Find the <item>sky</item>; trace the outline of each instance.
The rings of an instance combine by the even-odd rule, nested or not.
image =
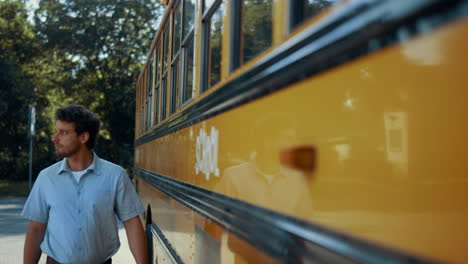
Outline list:
[[[39,4],[39,0],[26,0],[25,3],[26,3],[26,7],[28,11],[28,19],[32,24],[33,22],[34,10],[38,8]]]

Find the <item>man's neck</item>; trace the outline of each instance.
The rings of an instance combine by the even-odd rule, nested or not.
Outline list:
[[[87,149],[86,150],[82,150],[71,156],[67,158],[69,168],[73,171],[82,171],[89,167],[92,164],[93,160],[93,155],[91,151]]]

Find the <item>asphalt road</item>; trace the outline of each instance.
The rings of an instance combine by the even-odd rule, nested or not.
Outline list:
[[[0,198],[0,264],[19,264],[23,263],[23,250],[25,234],[27,228],[28,220],[24,219],[20,216],[21,211],[26,200],[25,198]],[[112,257],[113,264],[120,264],[135,263],[130,251],[129,248],[125,231],[121,224],[119,227],[119,235],[121,242],[121,246],[116,255]],[[45,257],[43,254],[39,263],[44,264],[45,262]]]

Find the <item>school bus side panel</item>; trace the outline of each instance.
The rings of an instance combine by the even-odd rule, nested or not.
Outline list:
[[[402,44],[388,47],[292,85],[277,92],[171,134],[137,147],[136,153],[140,158],[134,166],[180,180],[264,207],[336,229],[352,235],[413,253],[459,263],[468,257],[468,196],[464,195],[468,187],[467,170],[468,126],[465,119],[468,113],[466,105],[468,76],[464,67],[468,58],[465,49],[468,39],[468,21],[464,19]],[[317,152],[316,169],[311,174],[284,167],[280,162],[280,151],[297,146],[314,146]]]

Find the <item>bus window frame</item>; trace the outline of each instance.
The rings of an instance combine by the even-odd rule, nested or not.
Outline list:
[[[167,19],[163,24],[161,28],[162,28],[162,32],[161,44],[162,48],[161,58],[162,62],[161,63],[162,67],[161,78],[161,94],[162,92],[161,101],[162,99],[161,106],[162,110],[164,113],[164,120],[170,116],[167,111],[167,96],[168,84],[167,80],[169,76],[170,61],[169,54],[169,48],[171,44],[170,39],[170,29],[171,19]]]
[[[160,42],[158,38],[158,40],[153,51],[154,55],[154,72],[155,84],[154,86],[156,98],[154,99],[155,103],[155,105],[154,110],[155,108],[154,124],[156,125],[161,121],[163,120],[161,115],[162,109],[160,109],[160,105],[161,105],[159,101],[160,100],[159,96],[160,92],[160,70],[161,72],[160,65]]]
[[[183,16],[183,7],[182,0],[174,2],[171,12],[171,25],[170,29],[171,33],[170,44],[172,57],[170,59],[171,63],[170,64],[170,90],[169,111],[169,115],[174,114],[178,109],[179,102],[178,98],[180,93],[180,84],[179,80],[180,70],[180,63],[182,40]],[[175,24],[176,16],[180,11],[180,23],[179,32],[175,32]],[[175,34],[179,34],[180,39],[178,43],[179,47],[175,47]]]
[[[170,100],[170,115],[174,114],[177,110],[177,100],[179,92],[179,86],[177,86],[180,85],[179,79],[180,71],[179,66],[180,68],[180,61],[178,56],[173,62],[171,65],[171,74],[170,89],[171,93]]]
[[[146,71],[144,71],[144,74],[142,80],[142,96],[141,98],[142,102],[141,106],[142,112],[142,118],[141,125],[142,133],[143,135],[146,131],[145,123],[146,117],[146,107],[145,103],[146,91]]]
[[[275,0],[264,0],[267,1],[271,1],[271,6],[272,4],[271,11],[271,37],[270,41],[269,46],[258,52],[252,57],[247,60],[244,60],[244,50],[245,43],[244,45],[245,40],[243,36],[243,25],[242,21],[244,20],[242,13],[243,7],[244,9],[245,0],[238,1],[233,1],[235,6],[233,6],[234,10],[237,14],[233,16],[232,21],[230,21],[234,26],[236,30],[232,34],[236,35],[232,41],[237,41],[235,45],[231,45],[238,50],[232,52],[236,55],[238,55],[236,60],[240,60],[238,62],[237,68],[231,69],[234,70],[243,66],[254,60],[260,56],[266,51],[274,46],[274,38],[273,34],[274,20],[274,4]]]
[[[154,76],[155,78],[154,67],[154,56],[155,54],[153,50],[150,55],[150,60],[149,60],[147,69],[148,73],[148,100],[149,104],[148,108],[149,114],[148,119],[149,117],[148,125],[150,126],[146,129],[148,130],[150,129],[156,124],[158,123],[153,119],[157,118],[157,105],[154,101],[154,97],[157,97],[155,89]]]
[[[210,7],[205,7],[205,1],[202,1],[202,5],[203,11],[201,22],[201,53],[200,76],[200,93],[204,93],[211,87],[210,82],[211,58],[211,49],[210,45],[211,29],[211,21],[213,16],[220,6],[224,4],[224,0],[214,0]],[[223,48],[221,45],[221,54]],[[220,75],[220,80],[218,83],[222,80]]]
[[[240,58],[241,54],[240,51],[241,47],[240,42],[241,41],[240,37],[241,25],[240,21],[241,13],[241,1],[230,1],[230,7],[231,11],[229,23],[230,28],[229,43],[230,43],[228,53],[229,51],[229,68],[228,70],[230,74],[241,66],[241,62]]]
[[[195,52],[192,50],[193,55],[192,62],[188,61],[188,54],[191,42],[191,41],[195,41],[194,33],[193,29],[189,31],[187,38],[185,38],[183,47],[182,48],[182,63],[180,71],[181,75],[181,90],[179,98],[180,102],[179,109],[182,108],[189,103],[194,100],[193,91],[194,93],[194,78],[195,74],[194,67],[195,69],[194,60],[194,56]],[[192,93],[189,97],[184,100],[184,96],[187,88],[188,70],[189,63],[192,63]]]
[[[182,30],[181,51],[180,70],[179,68],[180,78],[180,82],[179,105],[179,109],[182,108],[189,103],[194,99],[194,81],[195,71],[194,73],[195,64],[194,60],[188,61],[188,56],[190,44],[195,41],[195,34],[194,34],[196,22],[197,6],[196,1],[187,0],[183,0],[182,7]],[[188,98],[184,98],[185,93],[186,94],[188,74],[188,63],[192,63],[192,81],[191,94]],[[192,24],[190,28],[186,28],[186,21],[188,18],[186,6],[188,2],[193,2],[193,13]],[[196,55],[195,54],[194,46],[193,44],[192,56]]]

